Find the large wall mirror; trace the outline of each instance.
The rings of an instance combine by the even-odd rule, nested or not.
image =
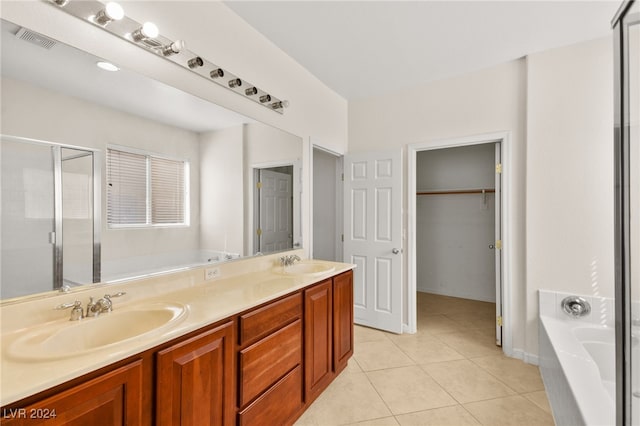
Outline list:
[[[109,282],[271,252],[301,247],[301,189],[302,139],[125,69],[127,64],[116,64],[120,69],[112,72],[98,67],[99,58],[2,19],[1,24],[2,141],[0,149],[1,173],[0,296],[2,300],[97,282]]]

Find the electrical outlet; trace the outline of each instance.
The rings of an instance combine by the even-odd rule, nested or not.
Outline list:
[[[216,267],[217,268],[209,268],[205,269],[205,280],[210,280],[214,279],[219,278],[221,274],[220,272],[220,268]]]

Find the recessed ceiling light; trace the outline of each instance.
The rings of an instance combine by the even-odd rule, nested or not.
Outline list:
[[[97,64],[95,65],[104,70],[114,72],[119,70],[119,68],[113,64],[108,62],[102,61],[100,61],[96,63]]]

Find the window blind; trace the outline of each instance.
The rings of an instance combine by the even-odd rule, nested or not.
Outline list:
[[[176,224],[185,222],[185,192],[185,167],[184,162],[159,158],[150,157],[151,169],[151,215],[153,224]]]
[[[107,211],[108,225],[142,225],[147,224],[147,158],[143,155],[108,149],[107,154]]]
[[[187,169],[185,161],[167,159],[143,154],[127,152],[109,148],[107,152],[107,217],[109,226],[142,226],[165,225],[186,225],[186,177]]]

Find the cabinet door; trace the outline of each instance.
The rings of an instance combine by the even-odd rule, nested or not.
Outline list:
[[[342,371],[347,365],[349,359],[353,353],[353,272],[349,271],[333,278],[333,329],[334,337],[333,341],[334,359],[334,368],[336,372]]]
[[[2,425],[37,425],[41,424],[56,425],[142,425],[142,360],[138,360],[48,398],[27,407],[13,410],[3,409]]]
[[[332,363],[332,281],[329,279],[305,291],[305,379],[306,401],[308,402],[315,398],[329,383],[333,378]]]
[[[220,326],[158,352],[157,357],[157,369],[156,424],[170,426],[185,425],[233,425],[235,405],[234,399],[233,342],[233,321]]]

